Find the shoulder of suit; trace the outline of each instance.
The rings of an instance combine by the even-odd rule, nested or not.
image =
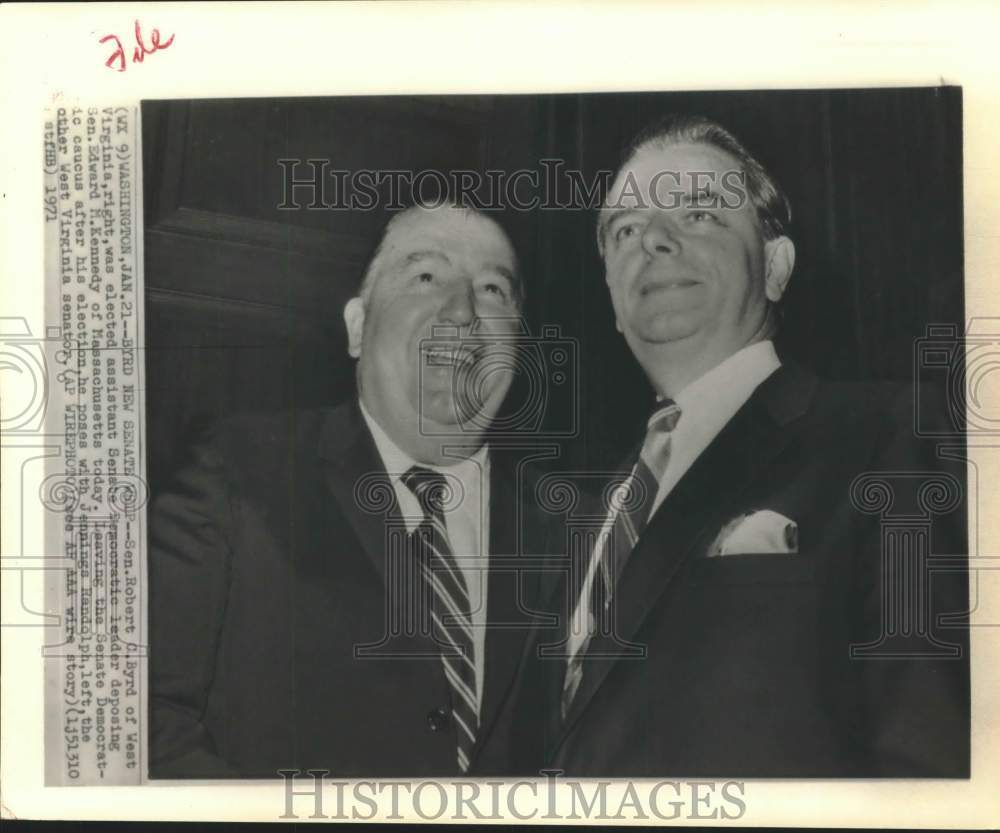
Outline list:
[[[893,407],[900,402],[912,400],[914,387],[911,383],[892,380],[832,380],[817,377],[817,394],[827,402],[836,401],[847,407],[878,411]]]
[[[877,422],[892,414],[905,414],[908,408],[912,411],[914,387],[911,383],[891,380],[838,380],[819,376],[810,369],[790,359],[761,384],[756,397],[767,404],[774,418],[782,425],[802,418],[807,421],[824,423],[845,422],[857,425]]]
[[[318,431],[326,418],[338,411],[340,406],[325,408],[295,408],[266,412],[237,412],[220,420],[220,427],[239,436],[267,441],[277,441],[302,433],[310,434]]]
[[[239,470],[249,467],[260,470],[273,469],[304,453],[314,456],[331,422],[347,422],[346,405],[321,408],[295,408],[266,412],[239,412],[218,418],[206,428],[203,436],[224,459],[228,467]]]
[[[912,430],[917,390],[912,383],[889,380],[834,380],[816,377],[815,386],[806,417],[811,423],[824,425],[831,429],[840,426],[849,432],[864,433],[877,442],[888,435]]]

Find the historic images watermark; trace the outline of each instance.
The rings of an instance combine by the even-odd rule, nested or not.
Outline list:
[[[332,167],[332,160],[321,158],[281,158],[276,161],[282,172],[282,199],[277,207],[281,210],[326,210],[337,211],[400,210],[413,203],[429,205],[450,201],[483,211],[592,210],[604,206],[614,172],[605,168],[589,174],[567,166],[563,159],[541,158],[537,168],[440,171],[436,169],[345,169]],[[739,210],[749,198],[744,170],[732,169],[724,172],[660,170],[643,186],[629,170],[609,208],[672,209],[691,207],[703,210]]]
[[[559,780],[563,771],[551,768],[540,772],[544,779],[511,781],[375,780],[352,781],[327,779],[329,770],[278,770],[284,781],[284,808],[278,819],[372,820],[378,817],[385,820],[420,819],[426,821],[471,821],[514,819],[521,821],[567,820],[571,821],[692,820],[732,821],[742,818],[747,811],[744,781],[662,780],[656,782]],[[380,814],[380,805],[387,799],[391,805],[389,815]]]
[[[422,436],[458,439],[461,434],[473,436],[488,430],[493,440],[531,437],[536,442],[557,437],[571,438],[578,435],[580,424],[580,347],[578,339],[563,336],[559,326],[545,325],[538,336],[533,335],[524,316],[478,317],[467,329],[448,324],[434,324],[430,337],[420,340],[417,375],[421,399],[418,429]],[[442,369],[451,369],[452,420],[445,426],[426,417],[423,403],[425,375],[437,373]],[[497,415],[487,407],[493,386],[491,382],[496,376],[507,376],[521,383],[506,397],[504,409]]]

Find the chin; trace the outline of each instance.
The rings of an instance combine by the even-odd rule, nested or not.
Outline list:
[[[683,340],[697,333],[699,329],[698,322],[694,321],[689,317],[673,313],[652,317],[633,330],[638,340],[647,343],[666,343]]]
[[[444,428],[449,428],[459,425],[462,414],[457,403],[453,402],[447,394],[425,394],[421,411],[422,419]]]
[[[463,387],[459,386],[453,398],[454,406],[457,413],[470,416],[477,414],[492,418],[498,410],[510,386],[508,376],[503,379],[493,379],[485,381],[473,379],[473,383]],[[501,385],[494,384],[501,381],[506,383]]]

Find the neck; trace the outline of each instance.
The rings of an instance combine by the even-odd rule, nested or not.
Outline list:
[[[770,307],[763,322],[749,337],[707,347],[703,344],[683,341],[647,345],[645,350],[635,350],[638,360],[658,395],[673,399],[686,387],[742,349],[773,337],[776,322]]]
[[[481,449],[485,441],[484,434],[461,430],[458,426],[440,425],[425,419],[422,427],[416,413],[411,414],[409,419],[404,419],[402,414],[388,417],[378,408],[373,408],[362,392],[359,398],[368,416],[394,445],[417,464],[444,467],[457,464],[474,455]]]
[[[456,433],[445,435],[445,430],[437,436],[413,438],[405,445],[393,438],[401,450],[413,458],[416,463],[444,467],[457,464],[476,454],[484,445],[484,438],[480,435],[463,434],[454,429]]]

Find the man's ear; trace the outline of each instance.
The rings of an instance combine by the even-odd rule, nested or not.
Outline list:
[[[348,354],[354,358],[359,358],[361,354],[362,340],[365,316],[365,306],[361,297],[355,296],[348,301],[344,308],[343,314],[348,336]]]
[[[766,242],[764,247],[765,265],[765,289],[766,297],[773,303],[779,302],[785,292],[791,277],[795,261],[795,248],[793,243],[787,236],[780,236]]]

